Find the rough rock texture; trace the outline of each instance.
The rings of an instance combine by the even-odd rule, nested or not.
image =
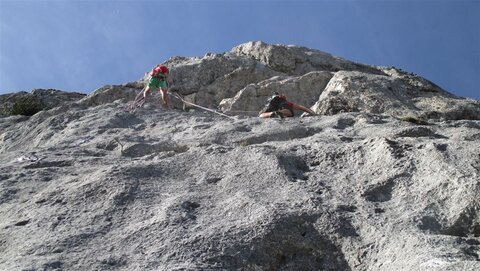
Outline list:
[[[332,73],[324,71],[314,71],[298,77],[291,77],[287,76],[281,77],[274,77],[255,84],[251,84],[239,91],[234,97],[225,99],[219,104],[219,108],[224,112],[235,114],[252,115],[257,115],[264,105],[266,100],[275,92],[282,93],[288,97],[288,99],[302,105],[306,105],[310,104],[319,97],[325,87],[332,77]]]
[[[342,112],[354,112],[385,113],[394,116],[416,116],[422,118],[465,119],[479,119],[480,113],[480,103],[474,100],[458,98],[425,79],[414,75],[400,74],[396,72],[387,76],[383,75],[377,75],[360,72],[342,71],[335,74],[323,91],[312,110],[321,114],[334,114]]]
[[[40,113],[30,118],[1,118],[0,229],[0,270],[212,270],[478,270],[480,241],[479,195],[480,153],[480,121],[451,121],[422,126],[380,115],[352,113],[302,119],[264,120],[248,118],[233,121],[199,112],[164,111],[148,107],[131,114],[122,111],[118,102],[90,108],[72,107],[68,111],[59,109]]]
[[[306,118],[264,119],[240,115],[232,119],[195,109],[187,112],[179,110],[166,111],[158,105],[158,92],[141,108],[132,113],[124,111],[125,101],[133,98],[142,87],[142,81],[118,86],[106,86],[79,101],[40,112],[31,117],[15,116],[0,118],[0,270],[473,270],[480,270],[480,121],[455,112],[475,112],[477,101],[454,97],[424,79],[395,70],[384,69],[381,74],[373,74],[361,65],[361,71],[310,70],[304,74],[286,74],[293,64],[270,55],[297,47],[282,46],[254,58],[229,53],[198,58],[173,58],[176,80],[196,70],[197,65],[212,65],[212,82],[202,81],[208,72],[198,73],[195,81],[176,82],[179,92],[194,100],[231,106],[232,110],[242,108],[238,103],[254,107],[261,104],[254,97],[285,88],[298,100],[317,102],[317,111],[332,114]],[[328,92],[343,100],[357,112],[328,111],[321,101],[333,101]],[[370,90],[363,103],[350,93],[363,83]],[[220,70],[217,65],[231,59],[248,65],[244,67],[227,66]],[[237,89],[227,94],[207,91],[228,85]],[[385,100],[385,106],[399,111],[384,111],[378,104],[369,106],[376,100]],[[396,118],[406,111],[426,114],[402,119]],[[378,86],[396,88],[396,94],[380,91]],[[426,101],[437,101],[450,108],[438,108]],[[323,66],[339,67],[335,58]],[[414,103],[416,110],[409,111],[409,103]],[[439,115],[428,115],[432,107]],[[417,88],[406,88],[415,84],[422,84]]]
[[[113,101],[121,99],[125,101],[131,101],[135,99],[137,93],[141,92],[144,87],[144,84],[140,82],[133,82],[122,85],[107,85],[98,89],[80,101],[81,104],[88,106],[94,106],[109,103]]]
[[[274,70],[282,72],[291,75],[302,75],[309,72],[321,70],[334,72],[342,70],[357,70],[377,74],[383,73],[374,67],[349,61],[320,51],[298,46],[271,45],[261,42],[250,42],[238,46],[232,49],[233,54],[242,56],[243,55],[248,56],[258,61]]]

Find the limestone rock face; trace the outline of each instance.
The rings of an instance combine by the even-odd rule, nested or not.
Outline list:
[[[230,118],[195,108],[188,111],[162,109],[156,92],[144,106],[131,113],[124,108],[144,86],[145,79],[117,86],[106,86],[79,100],[66,102],[31,116],[0,116],[0,270],[331,270],[388,271],[393,270],[480,271],[480,122],[478,115],[478,101],[456,97],[425,79],[396,69],[363,66],[303,47],[271,45],[255,42],[242,45],[225,54],[208,54],[201,58],[175,57],[167,61],[175,81],[173,89],[191,101],[235,115]],[[271,92],[284,92],[292,101],[313,107],[320,115],[306,118],[262,119],[255,116]],[[318,60],[301,62],[310,55]]]
[[[31,95],[35,96],[47,106],[47,108],[51,108],[65,104],[65,103],[77,101],[85,96],[85,94],[73,92],[67,92],[59,90],[51,89],[36,89],[31,91]]]
[[[202,58],[175,58],[171,59],[165,63],[170,69],[174,82],[173,89],[186,96],[191,96],[192,101],[200,105],[209,107],[216,108],[223,99],[235,96],[237,92],[252,83],[256,83],[281,74],[258,62],[244,56],[238,56],[227,53],[225,54],[209,54]]]
[[[41,112],[29,118],[0,118],[0,253],[0,270],[11,270],[259,270],[478,270],[480,241],[479,195],[480,155],[480,122],[471,120],[434,122],[420,125],[377,114],[351,113],[283,120],[250,118],[229,119],[206,112],[165,111],[150,104],[132,113],[124,112],[119,102],[95,106],[73,105]]]
[[[382,114],[388,114],[392,116],[414,116],[422,118],[467,119],[478,119],[480,115],[480,102],[475,100],[463,99],[448,93],[432,83],[420,77],[406,74],[377,75],[359,72],[343,71],[336,73],[327,85],[312,109],[321,114],[335,114],[343,112],[364,112]]]
[[[132,82],[122,85],[107,85],[96,90],[92,93],[80,101],[81,104],[89,106],[95,106],[110,103],[117,100],[122,100],[126,102],[134,100],[137,94],[143,89],[144,85],[140,82]]]
[[[262,42],[249,42],[233,48],[232,53],[239,55],[245,55],[254,59],[275,70],[291,75],[301,75],[313,71],[330,71],[334,72],[342,70],[356,70],[374,73],[381,73],[381,71],[371,66],[355,63],[320,51],[298,46],[273,45]]]
[[[268,98],[275,92],[282,93],[287,96],[291,100],[301,104],[307,104],[319,97],[323,90],[330,80],[333,75],[331,72],[321,71],[314,71],[301,76],[295,77],[291,76],[275,77],[262,81],[256,84],[251,84],[239,91],[234,97],[222,100],[219,107],[223,112],[229,112],[237,114],[252,115],[258,115],[258,113],[263,107]]]

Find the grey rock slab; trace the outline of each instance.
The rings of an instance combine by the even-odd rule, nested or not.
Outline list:
[[[203,112],[165,111],[157,108],[126,114],[112,104],[85,109],[34,116],[20,122],[10,117],[12,129],[31,126],[40,121],[50,123],[52,118],[63,120],[75,115],[62,129],[74,129],[65,136],[52,136],[53,140],[26,140],[51,127],[28,131],[1,143],[0,190],[0,228],[1,269],[70,269],[163,270],[187,269],[258,270],[330,269],[353,270],[412,270],[419,266],[425,270],[474,270],[478,268],[479,227],[478,212],[479,141],[465,139],[479,132],[479,121],[451,121],[419,126],[387,116],[358,113],[281,120],[250,118],[231,120]],[[32,153],[42,160],[15,159]],[[4,145],[23,146],[21,151]],[[463,135],[452,138],[457,131]]]

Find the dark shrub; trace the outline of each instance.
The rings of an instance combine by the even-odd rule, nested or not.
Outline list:
[[[5,113],[8,115],[20,115],[31,116],[42,110],[46,108],[46,107],[40,100],[33,96],[26,96],[19,99],[19,100],[15,102],[9,107],[5,109]]]

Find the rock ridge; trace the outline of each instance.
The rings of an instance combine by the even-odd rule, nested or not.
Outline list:
[[[171,68],[174,84],[171,89],[185,96],[185,99],[196,104],[221,111],[233,115],[255,116],[261,109],[267,98],[275,92],[282,92],[293,101],[307,106],[319,114],[330,115],[342,112],[366,112],[389,115],[400,118],[435,119],[439,120],[480,119],[480,101],[458,97],[444,90],[427,79],[394,67],[379,67],[352,62],[317,50],[291,45],[273,45],[258,41],[245,43],[235,47],[229,52],[215,54],[209,53],[202,57],[173,57],[163,63]],[[121,86],[109,86],[108,90],[103,87],[84,99],[84,103],[107,103],[119,99],[126,101],[132,99],[132,92],[138,91],[145,83],[146,77],[138,81]]]

